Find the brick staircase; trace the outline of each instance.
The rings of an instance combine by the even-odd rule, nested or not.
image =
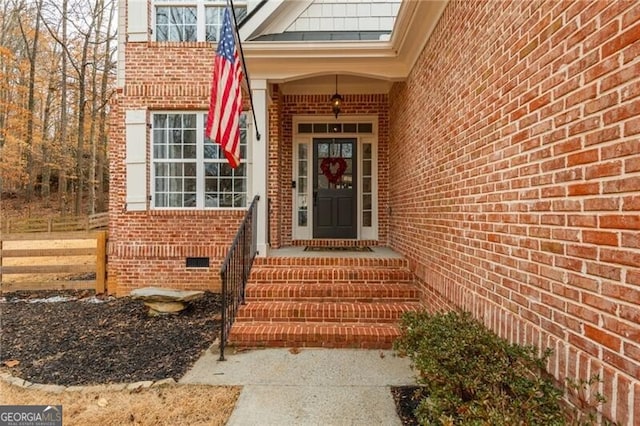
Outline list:
[[[301,257],[270,257],[256,259],[246,290],[246,305],[241,306],[229,337],[229,344],[241,347],[311,347],[388,349],[399,334],[398,321],[404,312],[420,309],[418,290],[412,283],[412,276],[404,259],[395,258]]]

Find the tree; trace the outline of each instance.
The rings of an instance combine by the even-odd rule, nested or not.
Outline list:
[[[35,145],[34,136],[35,100],[36,68],[36,62],[38,51],[38,42],[40,34],[40,11],[42,7],[42,0],[38,0],[36,4],[35,22],[33,30],[31,34],[27,35],[22,16],[18,17],[18,22],[20,30],[26,50],[29,63],[28,94],[28,106],[26,138],[26,164],[29,175],[26,191],[27,201],[30,201],[33,193],[35,183],[34,158]]]
[[[92,105],[90,138],[91,144],[90,191],[90,213],[96,213],[96,206],[101,212],[104,208],[104,196],[105,192],[104,183],[104,164],[106,157],[106,146],[107,136],[106,132],[107,110],[110,93],[108,85],[111,72],[115,69],[111,44],[116,35],[103,34],[101,30],[104,24],[105,13],[108,9],[107,24],[106,28],[112,28],[115,12],[115,1],[111,0],[105,4],[105,0],[98,0],[96,7],[101,11],[98,15],[94,38],[93,55],[92,83]],[[98,63],[102,63],[102,75],[100,86],[98,86]],[[103,42],[105,49],[100,49]]]
[[[24,76],[29,74],[28,57],[29,48],[19,30],[21,23],[31,15],[32,10],[28,9],[24,1],[3,2],[0,37],[0,84],[0,190],[14,192],[19,190],[28,179],[26,163],[27,129],[30,117],[28,96],[29,86]]]
[[[108,128],[107,119],[109,104],[115,79],[115,63],[114,59],[116,0],[3,0],[0,7],[0,191],[8,191],[23,195],[27,200],[38,194],[44,198],[56,192],[60,195],[60,210],[65,211],[72,200],[75,213],[83,212],[89,193],[90,211],[104,211],[106,204],[105,190],[106,150]],[[73,191],[73,200],[67,197],[70,187]],[[40,183],[40,192],[35,191]]]

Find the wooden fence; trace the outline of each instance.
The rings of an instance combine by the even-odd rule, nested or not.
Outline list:
[[[107,231],[83,232],[22,233],[0,234],[0,292],[23,290],[95,289],[96,293],[104,293],[106,284],[106,251]],[[95,274],[95,279],[87,279],[81,275]],[[69,240],[73,240],[80,247],[73,247]],[[74,280],[73,275],[80,278]],[[67,278],[71,274],[71,279]]]
[[[89,231],[101,229],[106,229],[108,224],[108,213],[105,212],[92,215],[84,216],[65,216],[41,218],[28,218],[24,219],[12,218],[8,218],[3,221],[3,225],[1,231],[8,234],[13,233],[59,232],[68,231]]]

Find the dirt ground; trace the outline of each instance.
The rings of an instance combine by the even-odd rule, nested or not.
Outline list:
[[[62,405],[63,424],[67,426],[80,425],[151,425],[224,425],[232,412],[240,392],[240,387],[227,387],[199,385],[167,385],[135,391],[111,391],[84,393],[76,392],[50,393],[26,389],[0,382],[0,404],[41,405]]]

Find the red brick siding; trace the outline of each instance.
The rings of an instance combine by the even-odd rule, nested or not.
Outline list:
[[[133,289],[145,286],[161,286],[185,289],[205,289],[218,291],[220,287],[219,267],[244,215],[244,211],[165,211],[127,212],[125,205],[126,170],[125,163],[125,134],[124,119],[126,110],[140,109],[157,110],[192,110],[207,111],[214,51],[210,43],[182,43],[178,45],[162,43],[128,43],[126,47],[126,83],[123,91],[119,93],[111,114],[112,126],[109,150],[110,160],[110,228],[108,253],[109,257],[109,291],[121,295],[127,294]],[[198,269],[186,268],[186,257],[210,257],[210,268]],[[148,131],[146,144],[150,143],[150,135]],[[150,177],[147,171],[147,188]]]
[[[273,174],[270,180],[270,186],[279,188],[281,210],[273,212],[278,217],[271,216],[271,220],[281,224],[279,229],[272,229],[278,234],[272,235],[271,242],[273,247],[292,245],[292,195],[291,191],[292,161],[293,115],[331,115],[330,94],[326,95],[280,95],[281,107],[281,134],[280,145],[276,148],[279,158],[279,175]],[[378,189],[379,227],[378,241],[383,245],[387,243],[388,236],[388,218],[387,214],[389,173],[388,168],[389,124],[387,95],[377,94],[370,95],[344,95],[341,117],[346,117],[350,115],[378,115]]]
[[[640,141],[638,137],[640,108],[640,5],[631,1],[564,2],[552,1],[471,2],[451,1],[407,81],[395,84],[390,95],[390,246],[406,255],[429,297],[469,310],[504,337],[517,342],[553,348],[555,352],[547,367],[559,381],[599,373],[608,403],[603,406],[603,415],[628,425],[640,423],[638,384],[640,377],[640,254],[638,233],[640,229]]]
[[[269,177],[267,181],[269,202],[269,244],[274,248],[280,247],[282,239],[282,228],[281,224],[282,216],[282,193],[291,187],[284,188],[282,184],[283,180],[283,161],[281,151],[284,144],[282,138],[282,103],[281,101],[282,95],[277,84],[272,86],[271,102],[269,109],[269,138],[268,161],[268,173]]]

